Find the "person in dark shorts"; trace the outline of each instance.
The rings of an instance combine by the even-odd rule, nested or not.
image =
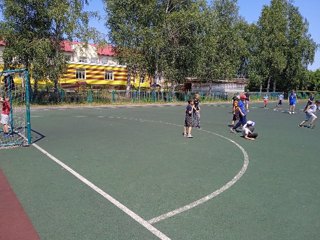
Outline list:
[[[305,111],[306,116],[305,120],[300,123],[299,126],[300,127],[305,126],[304,123],[310,122],[308,126],[305,127],[312,128],[316,127],[315,126],[314,122],[315,122],[317,118],[316,113],[317,109],[319,109],[320,105],[320,100],[318,100],[314,103],[310,103],[312,104],[308,105]]]
[[[192,134],[191,136],[193,121],[193,112],[195,108],[194,105],[194,101],[191,99],[189,99],[188,102],[188,104],[186,108],[185,115],[185,120],[183,136],[189,138],[193,138]]]
[[[235,133],[238,127],[243,126],[245,125],[247,121],[246,116],[247,114],[245,104],[246,96],[244,95],[240,95],[240,101],[238,102],[238,106],[237,110],[239,111],[239,120],[231,129],[230,127],[230,132]]]
[[[274,110],[275,111],[276,111],[282,106],[284,98],[284,93],[280,93],[278,96],[278,102]]]
[[[314,102],[314,100],[315,98],[313,93],[311,93],[308,100],[306,105],[304,109],[304,112],[306,112],[309,106],[313,104]]]

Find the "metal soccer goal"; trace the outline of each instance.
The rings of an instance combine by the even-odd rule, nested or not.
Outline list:
[[[17,69],[13,70],[3,70],[0,74],[0,96],[3,100],[0,106],[2,115],[3,109],[3,105],[5,101],[10,107],[9,118],[5,121],[7,126],[5,128],[3,123],[1,123],[0,136],[0,149],[5,148],[19,146],[23,146],[31,144],[31,140],[30,101],[30,79],[29,72],[25,69]]]

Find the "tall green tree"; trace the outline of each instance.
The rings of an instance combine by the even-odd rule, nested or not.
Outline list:
[[[202,25],[204,17],[201,11],[206,6],[204,1],[177,0],[173,1],[164,0],[160,1],[153,0],[149,1],[137,0],[123,1],[109,0],[105,0],[108,17],[107,23],[110,29],[110,39],[117,49],[119,59],[128,66],[129,76],[138,69],[141,72],[148,72],[148,74],[158,77],[164,75],[173,82],[180,83],[184,81],[186,77],[195,75],[197,71],[197,60],[200,47],[198,39],[201,33],[203,37]],[[129,80],[128,82],[127,91],[129,88]]]
[[[308,64],[312,63],[314,59],[314,54],[317,46],[308,33],[308,23],[302,17],[298,10],[291,1],[283,0],[272,0],[270,6],[264,6],[262,13],[257,24],[258,29],[257,33],[257,37],[258,46],[255,53],[255,68],[259,68],[257,72],[260,76],[262,86],[268,91],[278,89],[282,91],[291,89],[302,88],[307,77],[307,68]]]
[[[200,62],[202,54],[203,41],[206,31],[204,26],[207,12],[205,1],[176,1],[175,6],[173,3],[171,9],[166,9],[164,17],[164,22],[162,26],[163,35],[165,38],[165,44],[162,50],[163,56],[165,60],[165,64],[164,68],[165,76],[175,83],[183,83],[187,77],[198,77],[201,67]]]
[[[264,6],[261,17],[259,18],[258,25],[260,31],[258,32],[260,45],[259,47],[260,65],[263,74],[266,79],[266,89],[269,93],[272,82],[275,87],[276,83],[280,76],[283,72],[286,66],[286,54],[288,45],[287,32],[288,21],[287,16],[287,0],[272,0],[270,6]]]
[[[237,0],[214,0],[212,9],[214,16],[214,21],[212,26],[213,32],[210,33],[212,39],[214,35],[215,49],[215,58],[213,63],[210,67],[214,69],[215,73],[212,77],[215,79],[227,79],[236,77],[241,64],[241,57],[244,52],[245,48],[245,44],[242,37],[241,32],[241,26],[242,22],[238,12]]]
[[[66,66],[66,59],[64,55],[61,43],[66,39],[70,40],[75,39],[86,41],[93,38],[98,35],[96,30],[88,25],[90,17],[95,17],[97,13],[88,12],[84,11],[84,6],[89,2],[86,0],[0,0],[1,8],[4,19],[0,24],[0,34],[6,42],[6,47],[4,53],[4,59],[6,67],[20,67],[22,66],[31,70],[35,83],[35,90],[37,90],[37,80],[48,78],[54,82],[54,89],[57,90],[59,78],[63,72]]]
[[[320,69],[315,70],[317,71],[309,71],[308,74],[308,81],[306,82],[306,86],[307,90],[314,91],[320,91]]]
[[[284,70],[283,78],[287,80],[285,85],[289,88],[294,89],[300,89],[302,90],[307,87],[305,83],[308,77],[308,72],[307,68],[314,60],[315,51],[317,47],[317,45],[312,39],[308,31],[308,22],[302,17],[297,8],[290,3],[288,6],[288,28],[287,33],[288,45],[286,54],[287,58],[287,62],[286,67]]]

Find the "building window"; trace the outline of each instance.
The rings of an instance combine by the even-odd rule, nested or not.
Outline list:
[[[103,63],[101,64],[107,64],[108,63],[108,59],[106,58],[102,58],[101,62]]]
[[[113,80],[114,78],[114,76],[113,71],[105,71],[105,80]]]
[[[87,58],[83,57],[80,57],[79,62],[86,63],[87,63]]]
[[[76,69],[76,79],[86,79],[85,69]]]
[[[91,58],[91,63],[98,63],[98,58]]]
[[[67,62],[71,62],[71,56],[69,55],[65,55],[65,59]]]

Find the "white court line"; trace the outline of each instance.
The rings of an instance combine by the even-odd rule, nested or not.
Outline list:
[[[198,206],[216,197],[233,186],[236,182],[238,182],[241,177],[243,176],[247,169],[249,164],[249,158],[248,154],[242,146],[236,142],[231,139],[217,133],[201,129],[199,129],[199,131],[205,132],[222,138],[234,144],[242,151],[244,158],[243,165],[241,169],[233,178],[233,179],[228,182],[220,188],[217,190],[205,196],[200,199],[193,202],[184,206],[168,212],[157,217],[153,218],[147,221],[151,224],[154,224],[161,221],[186,211]],[[181,125],[167,122],[150,120],[136,119],[132,119],[136,121],[140,121],[142,120],[145,122],[159,123],[180,127],[184,127]],[[118,119],[122,119],[119,116]]]
[[[77,178],[82,182],[88,186],[93,190],[101,195],[110,202],[124,212],[141,225],[160,239],[163,240],[170,240],[170,238],[168,237],[141,217],[132,211],[117,200],[108,194],[81,175],[65,164],[55,157],[39,146],[37,144],[33,143],[32,145],[41,152],[59,165],[70,173]]]
[[[219,195],[233,186],[243,175],[246,171],[248,167],[249,163],[249,158],[247,153],[244,149],[244,148],[234,141],[228,138],[216,133],[204,130],[199,130],[201,131],[209,133],[223,138],[229,141],[237,146],[242,152],[244,156],[244,161],[243,165],[241,169],[233,179],[228,182],[223,186],[217,190],[205,196],[200,199],[193,202],[184,206],[168,212],[157,217],[153,218],[147,221],[151,224],[154,224],[163,220],[167,219],[183,212],[187,211],[200,205],[210,200]]]
[[[160,239],[170,239],[165,235],[157,229],[151,225],[161,221],[191,209],[200,205],[210,200],[219,195],[233,186],[243,176],[247,169],[249,164],[249,157],[247,153],[242,146],[231,139],[217,133],[205,130],[200,129],[199,131],[201,131],[218,136],[229,141],[237,146],[242,152],[244,157],[244,161],[243,165],[241,169],[233,179],[228,182],[223,186],[217,190],[200,199],[193,202],[184,206],[151,219],[147,221],[142,218],[105,192],[86,179],[66,165],[56,158],[47,152],[36,144],[31,144],[39,150],[80,180],[105,198],[127,214],[155,235]],[[148,120],[133,118],[126,119],[124,120],[132,120],[140,122],[142,120],[145,122],[159,123],[169,125],[180,127],[184,127],[182,125],[166,122],[160,121]],[[113,118],[120,119],[124,119],[123,117],[107,116],[111,119]]]

